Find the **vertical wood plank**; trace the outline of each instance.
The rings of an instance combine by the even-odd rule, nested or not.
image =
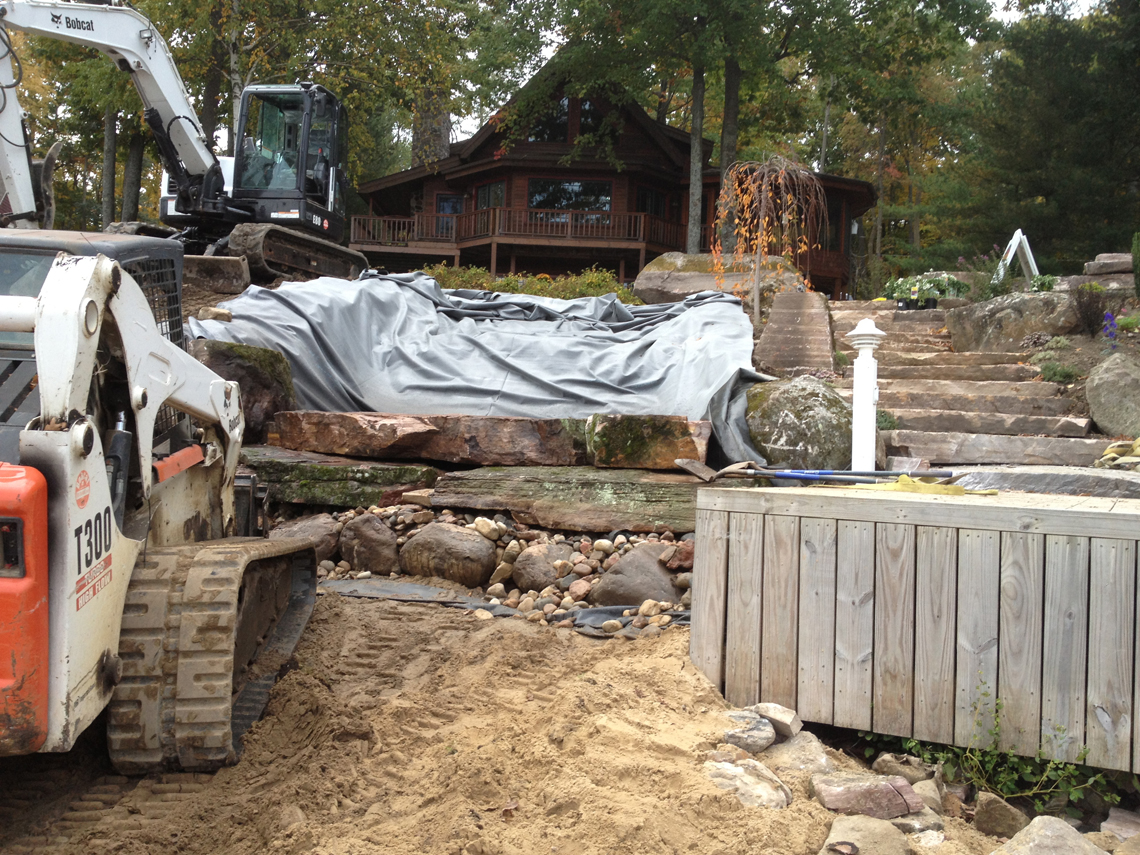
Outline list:
[[[913,735],[915,572],[915,526],[900,524],[877,524],[876,529],[873,729],[879,733],[906,736]]]
[[[732,513],[729,522],[729,563],[725,666],[725,698],[735,706],[743,707],[759,702],[761,619],[761,586],[763,567],[763,515]]]
[[[960,529],[959,534],[958,562],[955,744],[965,747],[989,747],[993,741],[995,698],[997,691],[1000,565],[1000,538],[998,532],[992,531]]]
[[[999,725],[999,750],[1030,756],[1037,752],[1040,735],[1044,591],[1044,535],[1024,532],[1001,532],[999,632],[998,697],[1001,702]]]
[[[921,526],[916,529],[916,579],[914,736],[919,739],[949,744],[954,742],[956,614],[958,533],[955,528]]]
[[[800,518],[799,654],[798,699],[797,710],[802,720],[831,724],[833,719],[836,584],[836,520]]]
[[[837,530],[837,552],[834,725],[870,731],[872,723],[872,676],[875,596],[875,524],[868,522],[839,520]]]
[[[698,509],[696,517],[696,545],[693,568],[690,643],[690,659],[720,692],[723,688],[728,562],[728,513]]]
[[[764,542],[762,593],[761,701],[777,703],[795,709],[797,705],[797,668],[799,561],[799,517],[766,515],[764,526]]]
[[[1086,674],[1089,610],[1089,538],[1047,535],[1045,549],[1045,590],[1041,741],[1042,749],[1049,758],[1076,763],[1085,743]]]
[[[1136,579],[1136,541],[1094,538],[1090,541],[1090,575],[1088,665],[1086,724],[1087,764],[1111,769],[1127,769],[1131,768],[1132,688]]]

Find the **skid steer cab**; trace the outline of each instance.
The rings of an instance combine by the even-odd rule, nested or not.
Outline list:
[[[308,541],[235,538],[234,487],[243,423],[239,390],[188,355],[181,346],[181,245],[148,237],[22,231],[0,234],[0,572],[0,756],[70,749],[79,735],[108,707],[108,745],[116,767],[134,773],[162,767],[210,769],[236,759],[240,735],[259,714],[276,673],[258,670],[259,657],[270,650],[287,659],[312,607],[316,563]]]

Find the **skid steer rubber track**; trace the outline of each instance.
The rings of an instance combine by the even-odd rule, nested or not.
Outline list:
[[[273,684],[290,659],[315,603],[316,563],[312,543],[305,539],[236,538],[151,550],[136,563],[126,599],[120,642],[123,676],[110,701],[107,727],[109,752],[114,765],[123,774],[141,774],[161,769],[208,771],[237,761],[243,735],[262,714]]]
[[[273,224],[238,224],[230,235],[226,254],[233,256],[245,256],[248,262],[251,276],[255,281],[272,281],[281,277],[292,280],[303,281],[325,276],[344,279],[355,279],[370,266],[363,254],[311,235]]]

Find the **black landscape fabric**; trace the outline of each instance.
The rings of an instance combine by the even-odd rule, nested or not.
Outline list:
[[[767,378],[751,369],[752,327],[737,298],[721,292],[703,292],[676,303],[627,307],[614,295],[568,300],[470,290],[445,290],[422,272],[344,280],[325,278],[303,283],[287,283],[275,290],[253,286],[224,306],[234,314],[231,322],[189,320],[193,336],[276,349],[288,357],[300,407],[331,412],[363,411],[420,415],[455,414],[541,418],[586,418],[593,414],[674,415],[711,420],[720,453],[713,461],[764,460],[751,445],[744,419],[747,388]]]

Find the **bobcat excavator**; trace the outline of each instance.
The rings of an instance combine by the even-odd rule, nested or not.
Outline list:
[[[315,598],[315,554],[310,541],[236,536],[256,532],[256,486],[238,483],[237,466],[244,423],[239,390],[188,355],[182,347],[181,295],[183,244],[168,239],[128,234],[88,234],[36,228],[51,224],[50,161],[39,176],[31,165],[14,93],[13,52],[0,61],[0,170],[7,193],[0,232],[0,756],[68,751],[105,710],[110,759],[125,774],[168,768],[207,771],[236,760],[243,733],[258,719],[309,618]],[[41,0],[0,0],[0,23],[99,47],[133,76],[146,106],[146,116],[173,168],[178,210],[198,218],[208,228],[257,219],[285,220],[274,178],[249,199],[225,193],[221,169],[202,138],[165,44],[147,20],[126,5],[94,5]],[[296,180],[307,178],[306,136],[317,121],[322,90],[301,87],[283,103],[301,106]],[[314,179],[324,181],[335,214],[336,148],[326,175],[313,160]],[[323,116],[335,121],[340,112],[326,96]],[[290,203],[313,219],[315,208],[301,200]]]
[[[210,149],[167,44],[152,22],[125,0],[114,0],[101,4],[46,0],[0,0],[0,180],[0,226],[51,228],[54,211],[51,177],[58,148],[53,147],[41,164],[31,161],[22,115],[15,93],[23,71],[7,31],[16,30],[96,48],[131,77],[144,105],[144,120],[153,133],[165,170],[160,214],[163,221],[176,229],[189,254],[244,256],[255,279],[335,277],[354,278],[368,266],[364,255],[338,245],[344,233],[347,184],[347,112],[333,93],[317,84],[247,86],[241,98],[234,158],[217,158]]]

